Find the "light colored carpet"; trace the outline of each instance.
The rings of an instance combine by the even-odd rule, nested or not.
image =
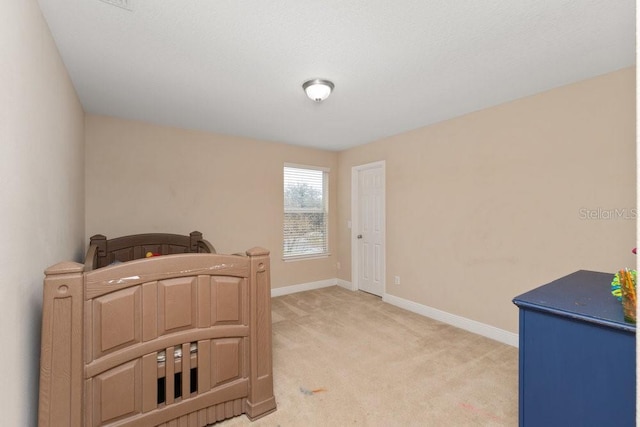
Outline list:
[[[250,425],[254,427],[277,426],[516,426],[518,419],[518,353],[516,348],[476,335],[384,303],[380,298],[361,292],[352,292],[337,286],[278,297],[272,300],[274,389],[278,410],[252,423],[243,415],[214,425],[220,427]]]

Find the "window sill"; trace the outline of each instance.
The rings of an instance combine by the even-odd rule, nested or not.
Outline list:
[[[284,257],[281,259],[285,262],[301,261],[327,258],[332,254],[328,253],[322,253],[324,254],[310,255],[304,255],[296,256]]]

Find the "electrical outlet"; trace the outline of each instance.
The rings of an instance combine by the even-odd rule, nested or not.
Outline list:
[[[341,264],[342,263],[338,262],[336,264],[338,270],[341,269]]]
[[[396,285],[400,285],[400,276],[394,276],[394,284]]]

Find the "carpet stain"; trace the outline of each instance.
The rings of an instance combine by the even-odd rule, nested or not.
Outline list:
[[[300,387],[299,389],[301,393],[302,393],[306,395],[314,395],[314,394],[327,391],[325,388],[320,388],[312,390],[307,389],[303,387]]]
[[[503,419],[496,415],[475,406],[469,403],[460,403],[460,406],[464,409],[474,413],[485,418],[487,418],[491,419],[495,421],[504,421]]]

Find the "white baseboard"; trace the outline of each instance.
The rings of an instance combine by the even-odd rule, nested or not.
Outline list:
[[[384,294],[383,301],[401,308],[468,331],[503,343],[517,348],[519,345],[519,338],[517,334],[469,319],[446,312],[389,294]]]
[[[282,287],[274,288],[271,289],[271,296],[276,297],[295,293],[300,292],[328,287],[337,285],[337,279],[328,279],[319,281],[300,284]]]
[[[340,279],[336,279],[337,285],[346,289],[354,291],[355,290],[353,287],[352,282],[347,281]]]

